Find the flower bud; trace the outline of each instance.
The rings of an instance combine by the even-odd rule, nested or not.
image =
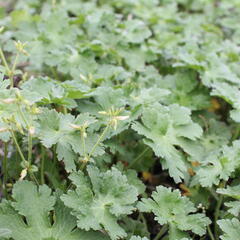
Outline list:
[[[27,175],[27,169],[26,168],[22,170],[20,176],[19,180],[22,181]]]
[[[72,124],[71,122],[70,127],[72,127],[73,129],[80,130],[81,130],[81,126],[80,125]]]
[[[30,126],[29,129],[29,133],[32,137],[35,133],[35,128],[32,126]]]
[[[0,128],[0,133],[8,131],[8,128],[4,127]]]
[[[122,121],[125,120],[129,119],[129,116],[116,116],[115,119],[118,120]]]
[[[24,49],[27,43],[22,43],[22,42],[18,40],[19,41],[15,41],[15,46],[18,51],[23,54],[27,56],[29,55],[27,51]]]
[[[6,98],[8,99],[3,99],[2,102],[8,104],[9,104],[13,103],[17,100],[13,98]]]

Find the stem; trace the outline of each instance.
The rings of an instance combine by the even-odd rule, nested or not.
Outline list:
[[[240,130],[240,125],[238,125],[235,132],[232,137],[232,141],[236,140],[239,136]]]
[[[137,161],[143,157],[145,153],[150,149],[148,147],[146,148],[132,161],[128,166],[128,168],[131,168]]]
[[[28,133],[28,159],[29,165],[31,165],[32,155],[32,137],[30,133]]]
[[[39,187],[39,183],[37,179],[34,174],[35,173],[29,172],[31,179],[35,181],[35,182]]]
[[[217,221],[219,217],[220,210],[223,200],[223,195],[221,195],[217,203],[216,210],[215,208],[214,223],[214,233],[215,237],[217,240],[219,239],[218,232],[218,228]]]
[[[218,230],[217,219],[218,221],[221,206],[223,201],[224,196],[222,195],[220,195],[219,200],[218,199],[217,204],[214,215],[214,231],[215,239],[217,240],[219,239]],[[226,182],[223,182],[222,185],[222,187],[225,187]]]
[[[66,114],[68,113],[67,109],[64,105],[63,107],[63,113]]]
[[[86,156],[86,151],[85,140],[84,133],[85,132],[81,131],[81,139],[83,151],[83,153],[84,159]]]
[[[25,123],[27,128],[29,128],[29,124],[26,118],[25,117],[25,116],[19,103],[17,104],[19,111],[19,112],[21,116],[21,117]]]
[[[214,236],[209,225],[207,227],[208,234],[211,240],[215,240]]]
[[[41,145],[41,159],[40,174],[40,178],[41,184],[44,184],[45,183],[44,176],[44,171],[45,157],[45,151],[43,145]]]
[[[10,128],[10,131],[14,142],[17,148],[19,154],[23,162],[26,162],[26,160],[23,154],[16,138],[13,130]],[[32,179],[37,183],[35,184],[39,185],[38,181],[35,176],[32,172],[28,171],[30,175],[31,179]]]
[[[17,148],[19,154],[22,160],[22,161],[26,162],[26,160],[24,156],[18,143],[13,130],[10,128],[10,131],[14,142]]]
[[[153,240],[158,240],[166,233],[168,229],[168,225],[164,225],[156,236]]]
[[[81,164],[80,169],[82,172],[86,166],[88,162],[88,161],[92,155],[95,151],[97,147],[101,142],[108,130],[110,126],[110,122],[105,128],[101,135],[99,137],[97,141],[90,152],[88,156],[86,156],[86,153],[84,157],[86,158],[84,159],[85,161]]]
[[[11,71],[9,67],[4,54],[2,50],[2,48],[0,48],[0,56],[2,60],[4,65],[6,68],[8,72],[8,75]]]
[[[83,171],[86,166],[88,162],[89,161],[86,161],[82,162],[82,163],[80,167],[80,170]]]
[[[8,192],[7,194],[7,179],[8,181],[7,177],[8,179],[7,170],[7,162],[8,158],[7,160],[8,150],[8,143],[6,143],[8,142],[4,143],[4,151],[3,166],[3,186],[2,184],[4,191],[4,195],[7,199]]]
[[[93,147],[88,157],[90,160],[90,158],[95,151],[97,147],[101,142],[103,138],[107,132],[110,126],[110,124],[108,124],[102,133]]]
[[[219,198],[215,192],[210,188],[208,188],[208,190],[215,199],[217,202],[219,199]]]
[[[17,54],[14,61],[11,72],[10,77],[11,84],[11,88],[15,87],[14,86],[14,74],[16,67],[19,56],[19,53],[17,53]]]
[[[146,227],[147,224],[146,220],[143,214],[142,213],[138,213],[140,214],[140,218]]]

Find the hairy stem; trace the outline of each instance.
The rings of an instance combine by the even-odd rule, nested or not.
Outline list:
[[[211,240],[215,240],[214,236],[209,225],[207,227],[207,231],[209,236]]]
[[[97,147],[101,142],[108,130],[110,126],[110,124],[108,124],[105,128],[103,132],[102,133],[93,147],[90,153],[89,154],[88,158],[89,156],[89,160],[90,158],[95,151]]]
[[[218,198],[217,204],[214,215],[214,231],[215,239],[218,240],[219,238],[218,230],[218,226],[217,221],[219,217],[221,207],[223,202],[223,197],[224,199],[223,195],[220,195],[219,200]],[[226,183],[227,182],[224,182],[220,185],[224,188]]]
[[[14,143],[16,146],[18,152],[23,162],[27,162],[23,154],[16,138],[13,130],[10,128],[11,135],[13,139]],[[35,181],[37,185],[39,185],[38,181],[35,176],[31,171],[28,171],[31,178],[31,179]]]
[[[128,165],[128,168],[130,168],[140,160],[149,149],[150,148],[146,147],[132,162]]]
[[[31,133],[28,133],[28,159],[29,165],[31,165],[32,157],[32,137]]]
[[[86,151],[85,140],[84,133],[85,132],[81,131],[81,139],[83,151],[83,153],[84,159],[86,156]]]
[[[45,157],[45,150],[43,145],[41,145],[41,159],[40,174],[40,180],[41,184],[44,184],[45,183],[44,176],[44,171]]]
[[[4,54],[2,50],[2,48],[0,48],[0,56],[4,65],[8,72],[8,75],[11,71],[9,67]]]
[[[22,152],[17,140],[15,136],[14,132],[10,127],[10,130],[14,143],[16,146],[18,152],[22,160],[22,161],[26,162],[26,160]]]
[[[166,233],[168,229],[168,225],[164,225],[159,232],[155,237],[153,240],[158,240]]]
[[[6,143],[8,142],[4,143],[4,150],[3,165],[3,186],[2,184],[4,191],[4,195],[7,199],[8,192],[7,194],[7,183],[8,179],[7,168],[7,162],[8,158],[7,160],[8,150],[8,143]]]
[[[17,53],[17,54],[14,61],[11,71],[10,77],[10,81],[11,85],[10,85],[12,89],[14,86],[14,75],[15,71],[19,56],[19,53]]]

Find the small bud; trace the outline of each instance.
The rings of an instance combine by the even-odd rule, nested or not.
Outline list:
[[[81,158],[79,160],[84,163],[88,163],[90,161],[89,157],[85,156],[87,157]]]
[[[72,124],[71,122],[70,127],[72,127],[73,129],[80,130],[81,130],[81,126],[80,125]]]
[[[20,176],[19,180],[22,181],[27,175],[27,169],[26,168],[22,170]]]
[[[98,113],[103,115],[107,115],[109,114],[105,111],[100,111]]]
[[[1,128],[0,129],[0,133],[8,131],[8,128],[3,127]]]
[[[22,126],[17,122],[15,122],[16,127],[21,134],[25,134],[24,133]],[[15,121],[16,121],[16,120],[15,119]]]
[[[28,169],[30,173],[33,173],[38,171],[38,167],[35,165],[31,165]]]
[[[0,27],[0,33],[2,33],[4,29],[4,26]]]
[[[23,54],[27,56],[29,55],[27,51],[24,49],[27,43],[22,43],[22,42],[18,40],[19,41],[15,41],[15,46],[18,51]]]
[[[87,78],[82,74],[80,74],[80,78],[85,81],[87,81]]]
[[[27,100],[24,100],[23,102],[24,104],[29,106],[30,104],[31,103]]]
[[[41,113],[41,110],[35,106],[34,105],[31,109],[32,114],[37,114]]]
[[[32,126],[30,126],[29,129],[29,133],[32,137],[35,133],[35,128]]]
[[[120,120],[121,121],[129,119],[129,116],[116,116],[116,118],[115,116],[116,120]]]
[[[9,104],[13,103],[17,100],[13,98],[6,98],[8,99],[3,99],[2,102],[8,104]]]

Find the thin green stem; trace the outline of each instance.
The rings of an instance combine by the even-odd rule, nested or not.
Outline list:
[[[30,127],[28,122],[27,119],[26,119],[21,107],[20,104],[17,104],[19,111],[19,112],[21,116],[21,117],[25,123],[27,128],[29,128]]]
[[[128,168],[130,168],[140,160],[149,149],[150,148],[146,147],[132,162],[128,165]]]
[[[215,240],[214,236],[209,225],[207,227],[207,231],[209,236],[211,240]]]
[[[63,108],[63,113],[66,114],[68,113],[68,111],[66,107],[64,105]]]
[[[110,126],[110,124],[108,124],[105,128],[101,135],[100,136],[90,152],[88,157],[90,160],[90,158],[95,151],[97,147],[101,142],[108,130]]]
[[[208,190],[214,198],[217,202],[219,199],[219,198],[215,192],[210,188],[208,188]]]
[[[155,237],[153,240],[158,240],[166,233],[168,229],[168,225],[164,225],[159,232]]]
[[[14,132],[10,127],[10,132],[12,136],[14,143],[16,146],[18,152],[22,160],[22,161],[26,162],[26,160],[22,152],[17,140],[15,136]]]
[[[32,137],[31,133],[28,133],[28,159],[29,165],[31,165],[32,157]]]
[[[12,67],[10,77],[11,84],[11,88],[15,87],[14,86],[14,75],[15,71],[19,56],[19,53],[17,53]]]
[[[7,183],[8,179],[7,164],[8,157],[7,159],[8,151],[8,143],[6,143],[8,142],[4,143],[4,150],[3,165],[3,186],[2,184],[4,191],[4,195],[7,199],[8,192],[7,194]]]
[[[86,161],[82,162],[82,163],[80,167],[80,170],[83,171],[86,166],[88,162],[89,161]]]
[[[86,156],[86,151],[85,140],[84,133],[85,132],[81,131],[81,139],[83,151],[83,153],[84,159]]]
[[[16,146],[18,152],[23,162],[27,162],[23,154],[16,138],[13,130],[10,128],[10,132],[13,139],[14,143]],[[35,184],[39,185],[38,181],[35,176],[34,173],[33,173],[30,171],[28,171],[30,175],[31,179],[32,179],[37,183]]]
[[[218,226],[217,221],[219,217],[220,211],[221,206],[223,201],[223,196],[222,194],[219,198],[218,203],[217,201],[217,205],[215,210],[214,219],[214,233],[216,240],[220,239],[219,238],[218,233]]]
[[[33,181],[35,181],[35,182],[39,187],[39,183],[33,172],[29,172],[30,176]]]
[[[240,125],[238,125],[235,132],[232,137],[232,141],[236,140],[239,136],[240,132]]]
[[[110,126],[110,121],[106,126],[102,133],[99,137],[97,141],[91,150],[88,156],[85,154],[84,158],[84,162],[81,164],[80,169],[81,170],[83,171],[87,164],[89,160],[95,151],[97,147],[102,141],[108,130]]]
[[[40,180],[41,184],[44,184],[45,183],[44,176],[44,171],[45,157],[45,150],[43,145],[41,145],[41,159],[40,174]]]
[[[147,222],[143,214],[143,213],[140,212],[139,214],[140,216],[140,220],[141,218],[143,225],[144,223],[144,225],[147,230]]]
[[[218,198],[217,204],[214,215],[214,231],[215,239],[218,240],[219,238],[218,230],[218,226],[217,222],[219,217],[220,211],[223,201],[224,196],[222,195],[220,195],[219,200]],[[226,182],[223,182],[222,185],[223,189],[225,186]]]
[[[7,62],[4,54],[1,47],[0,48],[0,56],[4,65],[6,68],[8,72],[8,75],[11,71]]]

